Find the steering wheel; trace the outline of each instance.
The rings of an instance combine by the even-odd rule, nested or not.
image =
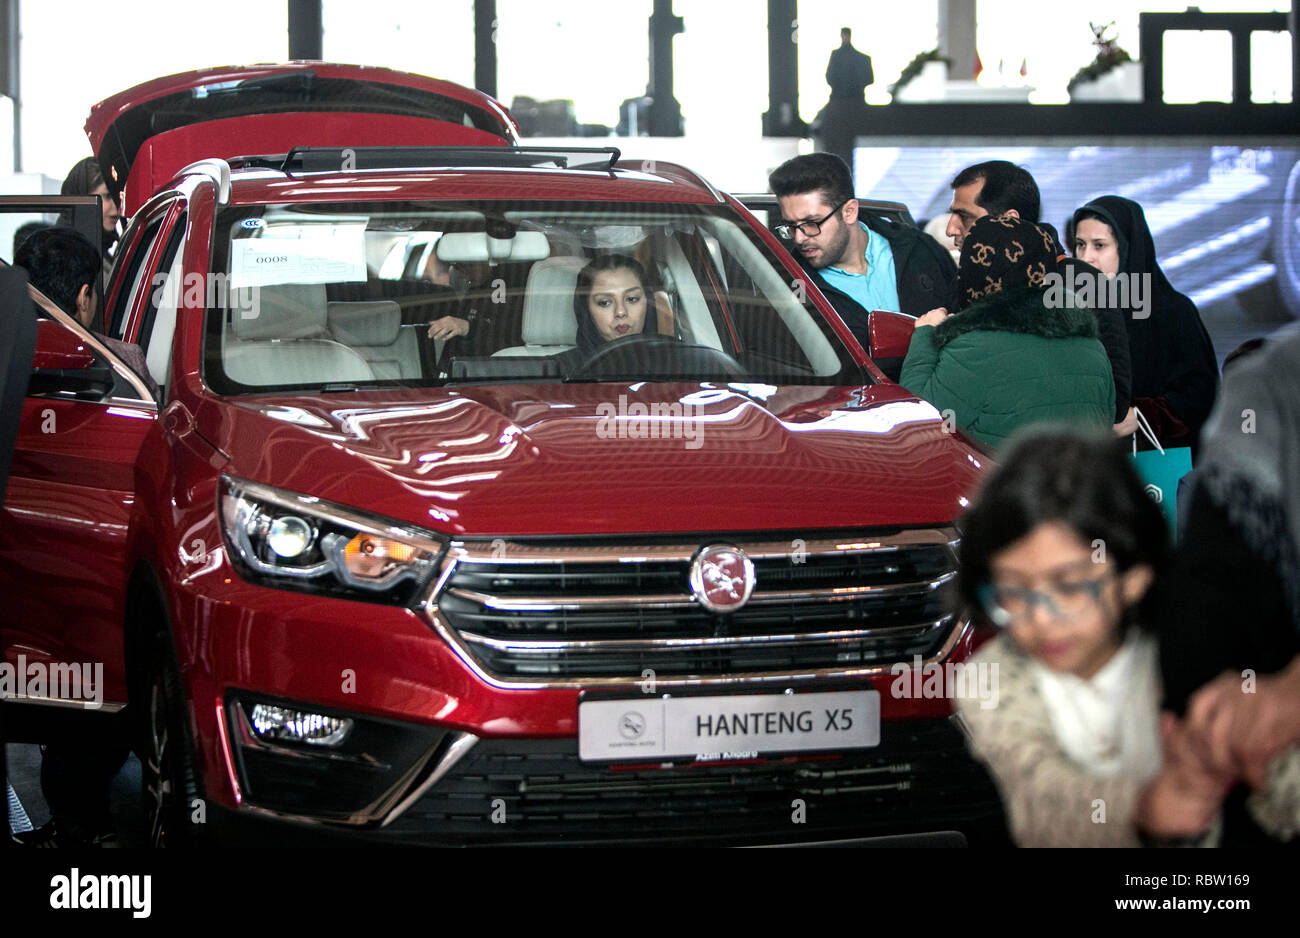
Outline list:
[[[606,343],[568,375],[569,379],[590,377],[608,369],[608,364],[623,358],[612,372],[617,373],[640,373],[653,378],[657,370],[667,374],[675,374],[683,370],[682,365],[690,365],[693,360],[705,360],[707,367],[689,368],[684,370],[707,372],[720,369],[731,377],[745,374],[743,368],[730,355],[707,346],[689,345],[674,337],[653,333],[636,333]],[[675,368],[663,367],[656,369],[653,365],[672,362]]]

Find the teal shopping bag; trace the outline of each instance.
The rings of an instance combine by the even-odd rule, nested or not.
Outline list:
[[[1134,450],[1132,457],[1135,467],[1147,493],[1160,508],[1169,525],[1171,537],[1177,538],[1177,495],[1180,480],[1190,472],[1192,467],[1191,450],[1187,447],[1164,449],[1154,435],[1149,424],[1139,410],[1135,412],[1142,432],[1157,448],[1153,450],[1137,452],[1137,433],[1134,434]]]

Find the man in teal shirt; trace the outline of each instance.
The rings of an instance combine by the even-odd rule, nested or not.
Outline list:
[[[846,293],[865,310],[900,310],[893,253],[890,243],[881,235],[873,235],[864,223],[859,221],[857,226],[862,239],[850,237],[849,249],[860,263],[841,267],[833,264],[822,269],[821,276],[829,285]],[[856,243],[863,240],[863,249],[859,251]]]
[[[869,347],[869,313],[874,310],[893,310],[917,317],[936,307],[955,308],[957,271],[948,252],[917,228],[861,212],[853,191],[852,175],[846,163],[833,154],[823,152],[793,157],[770,175],[769,180],[780,207],[782,220],[776,229],[807,274],[809,281],[824,294],[865,349]]]

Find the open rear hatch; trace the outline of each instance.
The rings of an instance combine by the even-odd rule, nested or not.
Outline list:
[[[85,128],[111,190],[121,198],[123,213],[133,212],[182,167],[201,159],[285,153],[295,146],[438,145],[517,145],[517,126],[507,111],[491,97],[456,84],[389,69],[310,62],[295,63],[209,69],[155,79],[108,98],[93,107]]]

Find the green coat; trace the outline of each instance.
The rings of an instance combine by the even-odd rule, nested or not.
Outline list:
[[[1112,427],[1116,393],[1108,357],[1099,339],[1094,312],[1086,308],[1048,308],[1040,291],[1032,290],[982,299],[938,325],[915,328],[898,383],[942,411],[952,410],[957,425],[979,440],[997,448],[1022,426],[1041,421],[1065,422],[1098,429]]]

